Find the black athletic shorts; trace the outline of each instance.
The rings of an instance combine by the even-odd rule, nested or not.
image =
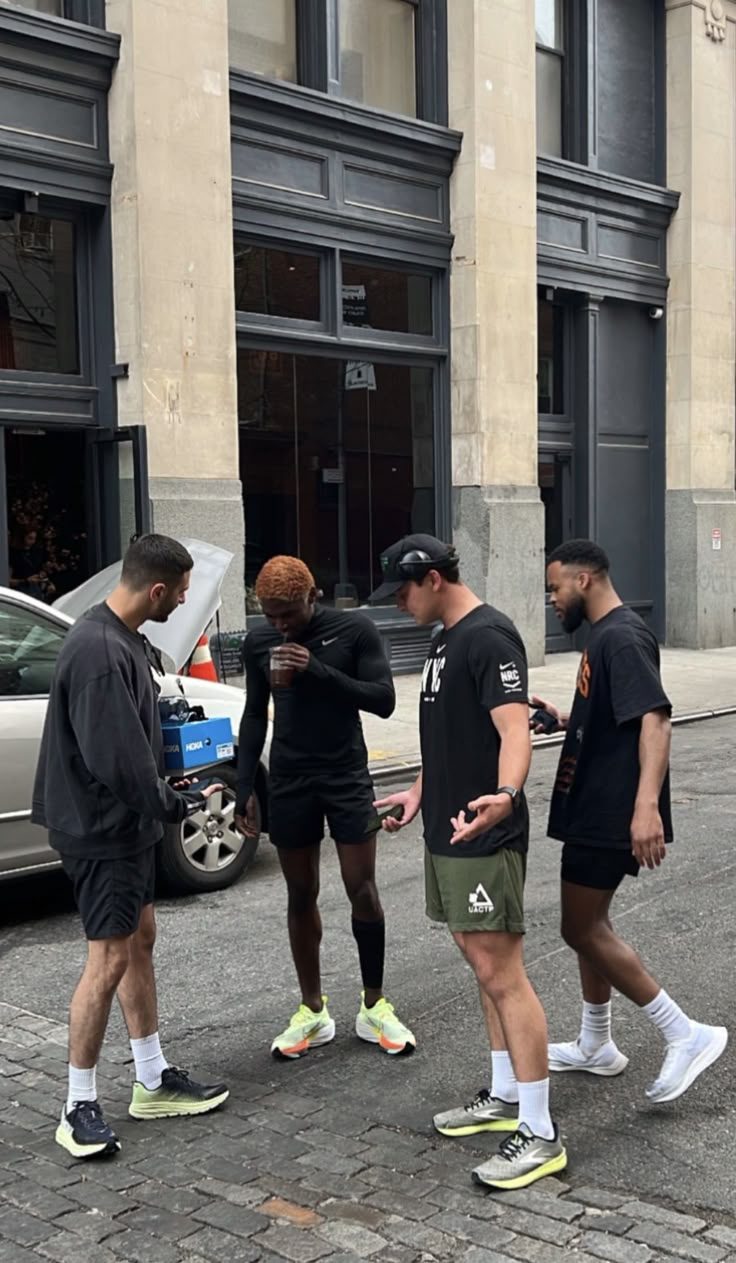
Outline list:
[[[565,843],[562,848],[561,869],[561,880],[593,889],[612,891],[616,890],[626,875],[636,877],[639,872],[639,864],[631,851],[621,848],[594,847],[569,843]]]
[[[371,835],[371,820],[377,814],[373,805],[375,797],[372,781],[367,770],[315,776],[272,777],[270,783],[269,806],[269,828],[271,842],[279,848],[296,849],[318,844],[324,836],[325,817],[334,842],[342,844],[365,842]]]
[[[124,859],[87,859],[65,855],[61,856],[63,868],[72,883],[75,899],[87,940],[97,940],[120,936],[125,938],[137,931],[143,906],[153,902],[155,882],[155,845]]]

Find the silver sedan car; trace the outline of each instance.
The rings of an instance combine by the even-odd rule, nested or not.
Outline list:
[[[58,607],[49,607],[30,597],[0,586],[0,799],[0,879],[46,870],[59,862],[58,855],[50,849],[46,832],[30,822],[32,792],[49,691],[58,652],[76,616],[111,592],[119,574],[119,563],[58,602]],[[168,889],[184,892],[215,890],[232,884],[253,861],[259,839],[245,839],[234,826],[236,760],[217,765],[217,775],[227,787],[223,793],[212,796],[202,810],[179,825],[168,828],[158,850],[159,875]],[[192,578],[192,600],[175,612],[166,628],[146,626],[146,633],[167,657],[174,670],[158,679],[162,697],[184,698],[193,706],[202,706],[208,718],[225,717],[230,721],[235,744],[245,698],[240,688],[178,674],[194,648],[219,601],[219,583],[215,600],[203,596],[204,578],[197,585],[197,563]],[[265,823],[267,781],[264,767],[260,767],[256,790],[261,819]],[[195,541],[183,541],[193,552]]]

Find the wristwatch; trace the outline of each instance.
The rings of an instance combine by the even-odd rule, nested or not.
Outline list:
[[[513,808],[518,800],[520,791],[516,788],[509,786],[502,786],[497,789],[497,794],[509,794]]]

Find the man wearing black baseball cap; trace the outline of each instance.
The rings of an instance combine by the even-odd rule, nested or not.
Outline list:
[[[546,1021],[542,1007],[527,977],[523,959],[523,893],[530,822],[523,791],[531,760],[525,648],[515,627],[505,615],[483,602],[461,581],[455,548],[430,535],[409,535],[387,549],[380,559],[384,582],[370,597],[375,602],[391,598],[421,626],[441,625],[423,670],[420,699],[420,733],[423,769],[412,788],[377,802],[376,807],[404,809],[400,819],[387,815],[382,828],[395,833],[423,812],[427,916],[447,925],[478,980],[492,1053],[492,1087],[482,1089],[470,1104],[435,1115],[434,1126],[442,1135],[461,1136],[487,1131],[510,1133],[493,1156],[472,1173],[476,1182],[498,1188],[519,1188],[564,1169],[568,1159],[549,1111]]]

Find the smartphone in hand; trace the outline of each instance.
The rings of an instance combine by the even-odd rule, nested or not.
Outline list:
[[[540,708],[533,711],[530,721],[533,730],[541,726],[544,735],[550,735],[558,730],[559,726],[556,717],[546,710]],[[533,709],[533,703],[528,702],[530,709]]]
[[[213,785],[221,785],[222,781],[216,776],[209,776],[201,779],[194,780],[191,784],[181,787],[177,791],[186,797],[195,798],[199,796],[204,790]],[[174,788],[178,788],[175,784]]]
[[[392,817],[399,821],[403,818],[405,809],[403,805],[399,804],[377,812],[370,820],[366,832],[367,836],[381,830],[383,821],[388,817]]]

